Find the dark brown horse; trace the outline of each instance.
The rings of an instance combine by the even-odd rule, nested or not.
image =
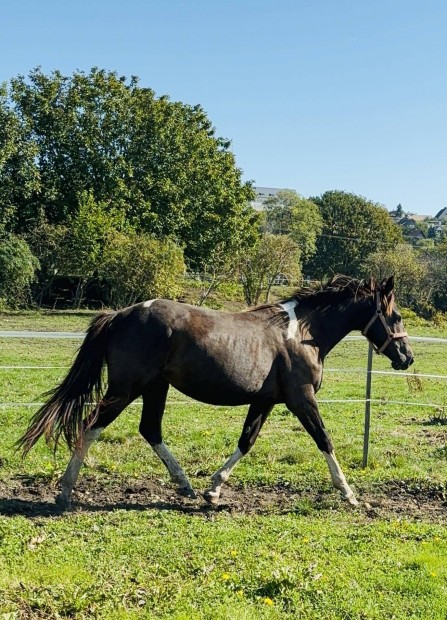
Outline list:
[[[137,397],[142,396],[143,406],[139,430],[164,463],[181,494],[196,497],[188,479],[162,439],[162,418],[170,385],[196,400],[217,405],[250,405],[236,451],[212,477],[212,485],[204,494],[208,502],[216,503],[233,467],[252,447],[264,422],[275,404],[284,403],[299,419],[327,460],[333,483],[347,501],[355,506],[357,502],[335,457],[333,445],[319,413],[315,395],[321,385],[324,360],[329,351],[352,330],[360,330],[376,348],[390,359],[395,369],[405,369],[414,361],[408,338],[394,302],[392,277],[379,284],[372,280],[368,282],[338,276],[319,290],[301,290],[288,300],[238,313],[219,312],[161,299],[141,303],[119,311],[100,314],[92,322],[74,363],[61,385],[53,390],[47,403],[34,415],[26,432],[18,443],[26,454],[41,436],[58,441],[62,434],[72,450],[72,458],[61,480],[61,492],[56,501],[63,507],[67,507],[82,464],[90,445],[109,424]],[[108,371],[108,387],[103,397],[101,390],[102,369],[105,363]],[[99,403],[89,409],[92,400]]]

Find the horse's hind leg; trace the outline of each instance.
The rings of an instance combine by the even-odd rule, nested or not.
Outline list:
[[[94,416],[96,419],[92,426],[84,431],[82,438],[73,453],[66,470],[59,482],[60,492],[56,498],[56,502],[61,508],[65,509],[70,507],[72,491],[77,480],[80,470],[91,444],[98,438],[101,433],[110,423],[114,421],[127,405],[131,402],[132,398],[122,396],[118,397],[112,395],[109,389],[95,411],[90,417]],[[89,418],[85,422],[85,426],[88,426]]]
[[[263,424],[274,406],[271,402],[265,403],[257,403],[250,406],[238,444],[237,449],[224,465],[212,477],[212,487],[204,492],[204,498],[210,503],[217,504],[220,496],[222,486],[228,479],[237,462],[247,454],[254,444]]]
[[[151,446],[154,451],[165,465],[172,479],[178,486],[177,492],[185,496],[192,498],[197,498],[185,473],[162,439],[162,419],[165,407],[169,384],[166,380],[160,377],[146,386],[143,392],[143,406],[141,419],[139,430],[141,434]]]

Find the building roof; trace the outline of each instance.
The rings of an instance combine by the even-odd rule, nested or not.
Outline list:
[[[439,211],[435,216],[435,219],[445,219],[447,216],[447,207],[445,207]]]

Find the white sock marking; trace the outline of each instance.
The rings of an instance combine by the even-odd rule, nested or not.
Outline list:
[[[227,461],[224,465],[215,475],[219,475],[222,481],[223,482],[227,481],[233,469],[239,460],[244,456],[240,449],[238,447],[233,454]]]
[[[295,309],[298,303],[296,300],[292,300],[285,303],[279,304],[280,307],[285,311],[286,311],[289,317],[289,322],[287,334],[287,339],[291,339],[295,337],[298,329],[298,321],[296,316]]]
[[[244,456],[240,449],[238,447],[236,450],[223,466],[223,467],[216,472],[212,477],[212,487],[207,493],[217,499],[220,495],[222,484],[227,481],[233,469],[239,460]]]
[[[95,429],[89,429],[85,432],[80,445],[74,452],[63,476],[60,481],[61,491],[62,495],[69,500],[70,496],[79,474],[82,464],[91,445],[99,436],[104,428],[97,428]]]
[[[346,499],[353,504],[357,504],[357,501],[352,490],[349,486],[338,462],[335,456],[334,452],[329,453],[323,452],[324,455],[328,464],[332,480],[334,487],[341,491],[343,495],[344,499]]]
[[[182,487],[192,488],[191,487],[190,483],[183,470],[177,461],[164,442],[152,446],[153,449],[159,457],[163,462],[168,470],[170,474],[172,479]]]

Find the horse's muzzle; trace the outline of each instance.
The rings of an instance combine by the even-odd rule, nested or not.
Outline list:
[[[400,362],[393,361],[391,365],[392,365],[393,369],[398,370],[404,370],[408,369],[410,365],[414,363],[414,358],[413,356],[409,358],[408,358],[404,361],[398,361]]]

